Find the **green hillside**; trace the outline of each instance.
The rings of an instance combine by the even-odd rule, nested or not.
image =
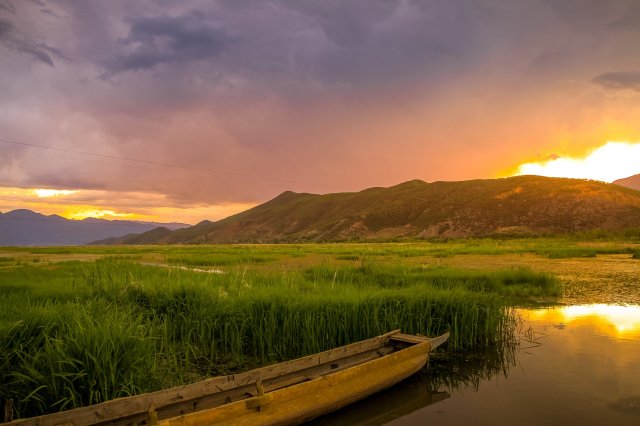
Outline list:
[[[498,235],[525,235],[560,234],[599,229],[612,231],[640,227],[640,191],[595,181],[525,176],[502,179],[426,183],[417,179],[387,188],[371,188],[355,193],[340,193],[321,195],[287,192],[257,207],[216,222],[204,222],[192,227],[178,230],[162,236],[153,243],[208,243],[338,241],[369,239],[416,238],[449,238]]]

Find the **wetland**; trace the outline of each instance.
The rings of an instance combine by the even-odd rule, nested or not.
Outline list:
[[[449,330],[453,333],[445,349],[436,353],[428,368],[414,378],[317,422],[321,424],[422,424],[427,419],[444,424],[511,424],[522,417],[535,424],[593,420],[590,424],[628,424],[639,419],[640,383],[639,244],[621,239],[582,241],[544,238],[538,239],[349,244],[0,248],[0,399],[13,401],[14,417],[32,416],[191,382],[306,355],[401,328],[406,332],[433,335]]]

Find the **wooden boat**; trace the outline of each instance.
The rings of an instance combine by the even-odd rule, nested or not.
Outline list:
[[[342,408],[334,412],[310,421],[309,426],[374,426],[383,425],[420,410],[430,405],[436,404],[451,398],[451,393],[444,391],[437,391],[431,388],[430,378],[423,374],[416,374],[384,391]]]
[[[430,377],[422,374],[416,374],[379,394],[374,395],[350,405],[344,407],[337,411],[313,420],[309,424],[315,426],[333,426],[337,425],[366,426],[383,425],[415,412],[429,406],[449,399],[451,395],[446,391],[436,391],[431,388]]]
[[[51,426],[56,425],[164,425],[280,425],[297,424],[336,410],[388,387],[408,377],[423,368],[428,360],[429,352],[446,341],[450,333],[434,338],[403,334],[398,330],[380,336],[313,355],[239,374],[212,378],[193,384],[131,397],[121,398],[90,406],[43,416],[13,421],[7,425]]]

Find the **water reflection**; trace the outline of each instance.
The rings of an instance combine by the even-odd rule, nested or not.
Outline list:
[[[452,392],[468,389],[476,391],[482,382],[497,376],[507,378],[510,367],[516,365],[516,353],[517,345],[515,340],[509,340],[509,343],[497,350],[471,354],[454,354],[439,352],[433,354],[427,367],[420,372],[387,390],[351,405],[335,413],[316,419],[308,424],[315,426],[344,425],[372,426],[382,425],[407,416],[415,412],[449,399]]]
[[[522,313],[529,321],[543,321],[552,322],[559,326],[565,326],[571,324],[577,325],[579,324],[595,326],[604,331],[609,330],[615,331],[611,335],[615,337],[630,337],[636,335],[640,335],[640,306],[634,305],[624,305],[592,304],[590,305],[577,305],[534,310],[523,310]]]
[[[513,341],[493,353],[433,357],[427,369],[390,389],[314,422],[315,426],[322,425],[465,425],[471,424],[502,425],[578,424],[585,425],[640,425],[640,305],[624,305],[590,304],[517,311],[522,319],[522,325]]]
[[[372,396],[364,400],[348,406],[338,412],[319,418],[307,424],[315,426],[344,425],[366,426],[383,425],[395,419],[403,417],[423,408],[445,400],[450,397],[450,393],[445,391],[437,391],[433,389],[428,378],[425,374],[417,374],[385,391]]]

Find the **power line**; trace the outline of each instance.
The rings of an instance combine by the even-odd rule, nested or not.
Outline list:
[[[134,168],[142,170],[147,170],[157,172],[161,169],[143,166],[136,165],[102,161],[95,159],[90,159],[78,157],[77,156],[59,155],[49,152],[30,152],[25,155],[33,156],[46,155],[51,157],[58,158],[79,161],[96,164],[109,165],[109,166]],[[4,147],[0,146],[0,150],[16,151],[21,150],[21,147]]]
[[[159,167],[172,168],[198,172],[203,173],[219,175],[227,175],[249,179],[294,184],[299,184],[325,188],[330,189],[337,189],[329,185],[318,184],[309,182],[304,182],[277,178],[256,176],[232,172],[212,170],[183,165],[145,160],[135,158],[104,154],[66,148],[15,141],[14,140],[0,139],[0,143],[13,144],[13,145],[52,151],[72,153],[91,156],[99,158],[112,159],[132,162]],[[77,159],[75,160],[89,161],[85,159]]]

